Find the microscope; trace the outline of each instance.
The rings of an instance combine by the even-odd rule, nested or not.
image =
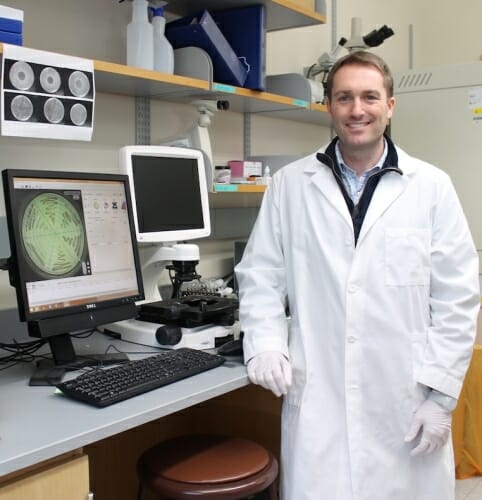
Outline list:
[[[123,340],[165,348],[188,347],[202,349],[214,348],[223,336],[231,335],[237,303],[232,299],[222,296],[209,296],[200,288],[197,296],[184,294],[183,283],[199,281],[201,277],[196,268],[200,259],[199,245],[188,242],[209,236],[211,232],[207,174],[202,152],[197,149],[158,145],[133,145],[120,148],[120,171],[129,177],[131,201],[134,209],[134,222],[139,254],[139,265],[143,280],[144,300],[136,302],[137,317],[109,325],[104,329],[121,335]],[[216,101],[199,101],[202,123],[209,122],[213,108],[219,106]],[[172,286],[171,298],[166,298],[166,293],[161,291],[162,277],[168,269]]]
[[[394,35],[394,30],[385,25],[378,29],[373,30],[366,35],[361,35],[361,18],[352,18],[351,31],[351,36],[349,40],[343,37],[339,41],[337,45],[331,53],[324,52],[314,64],[304,69],[304,74],[306,78],[314,80],[319,75],[321,75],[321,81],[323,85],[325,96],[324,101],[326,98],[326,82],[329,72],[339,57],[342,48],[346,48],[350,53],[359,50],[364,50],[381,45],[386,39]]]
[[[175,272],[174,277],[170,279],[173,284],[173,289],[172,298],[179,298],[182,283],[200,278],[196,271],[196,266],[199,262],[200,257],[199,248],[197,244],[178,243],[173,244],[153,245],[143,245],[139,247],[139,252],[141,263],[141,270],[143,278],[145,295],[146,299],[139,305],[162,300],[159,290],[159,279],[165,268]]]
[[[182,296],[182,284],[202,278],[196,271],[196,266],[199,262],[199,248],[197,244],[178,243],[171,245],[139,247],[146,300],[138,303],[138,318],[118,322],[107,326],[105,330],[121,335],[123,339],[167,349],[186,347],[197,349],[210,349],[233,338],[232,326],[235,322],[235,313],[238,305],[235,300],[223,297],[195,295]],[[172,289],[171,298],[164,299],[160,296],[158,279],[164,269],[170,270]]]

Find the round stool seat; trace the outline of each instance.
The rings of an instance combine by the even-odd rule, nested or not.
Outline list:
[[[175,499],[196,498],[240,498],[260,492],[270,487],[275,492],[274,484],[278,471],[278,465],[276,459],[267,449],[248,439],[219,435],[192,435],[175,438],[158,444],[144,452],[137,463],[137,470],[141,485],[147,487],[154,492]],[[276,499],[274,493],[270,498]]]

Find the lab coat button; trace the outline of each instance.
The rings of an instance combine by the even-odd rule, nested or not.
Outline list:
[[[349,336],[347,339],[347,340],[349,343],[353,343],[356,342],[357,339],[355,339],[357,338],[353,336]]]
[[[358,289],[358,286],[353,284],[350,284],[348,287],[348,291],[351,293],[356,293]]]

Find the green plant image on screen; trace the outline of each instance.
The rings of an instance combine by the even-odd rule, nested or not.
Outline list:
[[[56,193],[47,192],[36,195],[28,202],[23,213],[20,227],[21,237],[28,260],[39,274],[51,278],[57,278],[75,275],[82,266],[86,253],[86,238],[82,220],[77,209],[68,198]]]

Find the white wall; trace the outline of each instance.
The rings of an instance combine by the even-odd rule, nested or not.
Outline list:
[[[119,4],[116,0],[3,0],[2,4],[24,10],[25,15],[24,28],[24,45],[30,47],[89,58],[125,64],[125,27],[130,17],[131,2],[127,1]]]
[[[321,54],[332,51],[332,31],[337,41],[343,36],[350,39],[352,18],[356,17],[361,18],[362,30],[363,35],[384,25],[391,27],[396,32],[394,36],[386,40],[384,44],[373,50],[386,59],[393,70],[407,68],[409,63],[408,48],[408,41],[409,25],[415,21],[418,15],[418,4],[413,0],[405,0],[401,2],[396,2],[392,0],[366,0],[362,2],[358,0],[338,0],[334,2],[337,6],[335,18],[332,17],[333,0],[326,0],[328,12],[327,24],[304,28],[269,33],[267,45],[268,54],[267,61],[267,73],[272,74],[291,72],[301,72],[303,68],[314,63]],[[332,30],[333,18],[337,21],[334,30]]]
[[[414,67],[423,67],[441,65],[460,62],[478,61],[482,52],[480,21],[482,14],[482,3],[478,0],[465,0],[461,2],[455,2],[447,0],[425,0],[417,3],[417,19],[414,26],[414,40],[415,50]]]
[[[456,3],[451,0],[406,0],[399,2],[392,0],[327,0],[328,20],[326,25],[269,33],[267,46],[268,54],[267,73],[272,74],[301,71],[304,66],[309,66],[324,52],[331,50],[332,20],[336,19],[335,35],[337,41],[342,35],[349,39],[351,31],[351,21],[353,17],[361,18],[363,35],[386,24],[394,30],[395,35],[387,40],[380,46],[372,50],[385,58],[393,71],[402,71],[409,67],[410,58],[409,31],[413,32],[413,67],[421,67],[479,60],[482,53],[482,47],[480,33],[480,21],[482,14],[482,2],[478,0],[466,0]],[[333,3],[337,8],[334,17],[332,11]]]

